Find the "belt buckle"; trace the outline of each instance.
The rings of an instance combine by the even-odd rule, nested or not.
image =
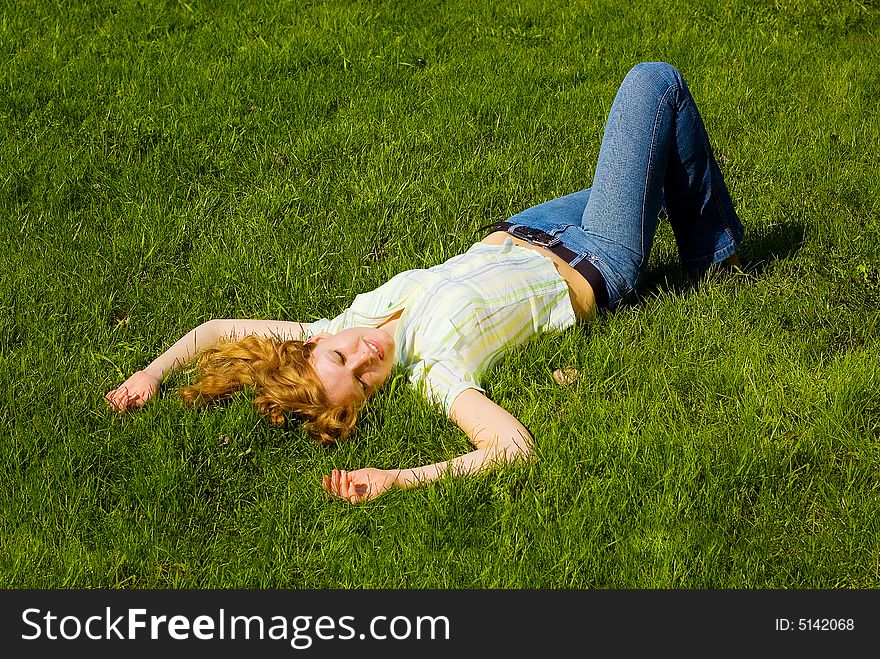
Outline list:
[[[562,241],[557,237],[536,229],[521,225],[517,225],[508,229],[509,233],[514,236],[525,240],[531,244],[547,248],[554,247]]]

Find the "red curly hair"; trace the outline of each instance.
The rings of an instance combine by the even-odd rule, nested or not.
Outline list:
[[[286,422],[286,414],[291,413],[304,421],[303,428],[318,442],[331,443],[350,435],[357,418],[357,404],[332,405],[309,359],[313,345],[299,340],[282,341],[252,335],[239,340],[222,342],[201,352],[196,361],[196,378],[190,386],[181,387],[179,393],[184,402],[192,407],[227,398],[240,389],[246,387],[256,389],[254,405],[272,424],[280,426]]]

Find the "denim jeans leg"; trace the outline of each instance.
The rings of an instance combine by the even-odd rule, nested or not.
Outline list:
[[[720,260],[733,253],[742,237],[742,228],[714,157],[699,112],[682,76],[673,66],[660,62],[649,62],[634,66],[622,82],[609,113],[589,199],[584,210],[581,226],[597,247],[596,258],[601,271],[609,270],[621,280],[609,283],[624,295],[632,291],[644,273],[655,234],[660,209],[665,204],[684,265],[693,269]]]
[[[547,201],[528,208],[510,217],[508,221],[513,224],[520,224],[542,230],[551,233],[555,233],[561,225],[580,225],[585,207],[590,195],[590,190],[586,189]]]

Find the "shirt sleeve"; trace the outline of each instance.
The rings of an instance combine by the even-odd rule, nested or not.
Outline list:
[[[343,324],[345,320],[345,312],[332,319],[322,318],[311,323],[304,335],[303,340],[307,340],[320,333],[325,333],[334,334],[344,329]]]
[[[323,318],[312,323],[305,338],[306,339],[323,332],[334,334],[351,327],[360,326],[376,327],[403,307],[403,300],[395,300],[395,293],[399,286],[399,282],[404,280],[400,276],[407,273],[401,273],[378,288],[365,293],[358,294],[349,307],[337,316],[331,319]]]
[[[371,326],[375,324],[376,318],[366,311],[374,306],[374,293],[368,293],[357,296],[351,306],[332,319],[323,318],[312,323],[309,329],[307,339],[319,333],[335,334],[343,330],[356,326]]]
[[[429,360],[425,359],[418,362],[413,366],[409,374],[410,380],[416,388],[422,392],[428,400],[440,406],[445,412],[448,418],[453,403],[457,396],[466,389],[472,388],[485,394],[485,389],[480,387],[474,374],[463,364],[456,360]]]

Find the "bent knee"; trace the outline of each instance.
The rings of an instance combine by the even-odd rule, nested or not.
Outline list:
[[[628,75],[635,75],[648,77],[662,80],[669,83],[677,82],[681,81],[682,77],[679,71],[673,66],[666,62],[658,61],[656,62],[642,62],[635,65],[630,69]]]

